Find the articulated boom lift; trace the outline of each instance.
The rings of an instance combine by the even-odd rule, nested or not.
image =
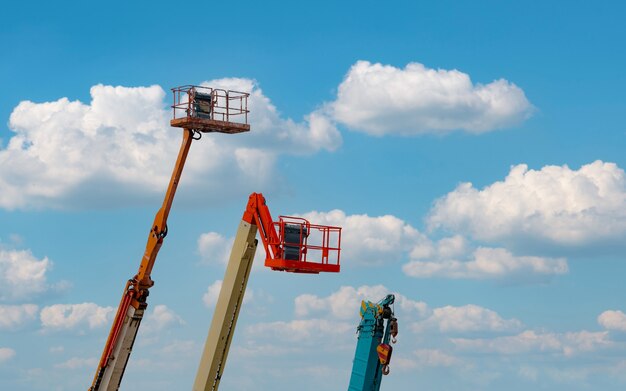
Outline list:
[[[382,375],[389,374],[389,364],[393,348],[389,345],[390,341],[394,343],[398,332],[398,324],[391,306],[395,300],[395,295],[389,294],[377,304],[367,301],[362,301],[360,310],[361,321],[357,329],[358,339],[349,387],[349,391],[380,391]]]
[[[168,232],[167,219],[192,141],[200,139],[203,133],[219,132],[232,134],[249,131],[247,101],[249,94],[240,92],[189,85],[174,89],[173,118],[170,122],[171,126],[184,128],[182,143],[163,203],[156,215],[150,230],[145,251],[137,274],[127,282],[95,375],[89,391],[118,391],[145,309],[150,288],[154,285],[151,274],[157,255]]]
[[[274,270],[301,273],[339,272],[341,228],[311,224],[305,219],[280,215],[278,222],[273,221],[263,195],[259,193],[252,193],[235,238],[229,260],[194,384],[193,391],[217,391],[219,386],[243,299],[258,242],[256,235],[258,230],[266,252],[265,266]]]

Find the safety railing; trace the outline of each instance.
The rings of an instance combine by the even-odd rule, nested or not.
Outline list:
[[[178,87],[172,89],[173,95],[173,119],[186,118],[195,118],[206,119],[215,121],[230,122],[248,125],[248,100],[249,94],[244,92],[235,91],[203,86],[187,85]]]
[[[306,219],[288,216],[280,216],[278,221],[274,222],[279,239],[278,244],[282,251],[281,261],[289,265],[296,265],[297,271],[304,272],[339,271],[341,247],[341,227],[312,224]]]

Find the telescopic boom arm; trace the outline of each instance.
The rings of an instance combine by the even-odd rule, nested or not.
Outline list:
[[[150,230],[145,250],[137,274],[127,282],[91,386],[88,391],[118,391],[147,303],[150,288],[154,285],[151,274],[156,258],[168,231],[167,220],[192,141],[201,137],[202,133],[217,132],[231,134],[240,133],[249,131],[248,116],[249,111],[247,105],[248,93],[198,86],[188,85],[172,89],[174,98],[173,117],[170,121],[170,126],[184,129],[183,138],[174,169],[161,207],[157,213]]]
[[[156,215],[149,234],[144,254],[137,274],[127,282],[95,375],[89,391],[114,391],[119,389],[123,374],[130,356],[134,341],[146,307],[149,290],[154,284],[151,278],[151,272],[158,254],[168,230],[167,225],[167,220],[177,188],[193,138],[193,131],[186,129],[183,134],[183,138],[177,159],[163,203]]]
[[[367,301],[362,301],[360,310],[361,320],[357,329],[358,339],[349,386],[349,391],[380,391],[382,376],[389,374],[389,364],[393,350],[389,343],[394,342],[398,332],[398,324],[391,305],[395,302],[395,295],[389,294],[377,304]]]
[[[266,265],[274,270],[302,273],[316,274],[322,272],[339,272],[340,234],[342,228],[310,224],[306,219],[281,216],[278,222],[273,221],[264,197],[261,193],[252,193],[236,234],[229,260],[194,384],[193,391],[217,391],[220,383],[243,300],[258,241],[255,237],[258,231],[266,252]],[[321,262],[305,261],[307,252],[317,252],[321,254]],[[307,239],[313,230],[320,237],[322,245],[310,244]]]

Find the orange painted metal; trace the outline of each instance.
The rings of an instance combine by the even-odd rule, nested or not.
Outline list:
[[[381,344],[377,347],[377,351],[379,359],[381,365],[388,365],[390,361],[393,350],[392,346],[388,344]]]
[[[159,250],[167,233],[167,220],[181,176],[193,138],[193,133],[189,130],[185,130],[183,134],[183,138],[177,159],[164,199],[162,206],[156,215],[150,233],[144,254],[137,274],[134,279],[138,282],[135,290],[139,293],[155,284],[150,278],[151,272]]]
[[[171,178],[161,207],[157,213],[150,230],[145,250],[137,274],[127,282],[110,331],[90,390],[98,390],[106,369],[115,358],[111,357],[120,341],[120,336],[125,326],[124,322],[131,306],[138,310],[144,310],[147,306],[147,299],[150,287],[154,285],[151,274],[156,258],[168,231],[167,220],[192,141],[200,138],[200,133],[214,132],[229,133],[237,133],[249,131],[247,102],[249,94],[241,92],[189,85],[172,89],[174,95],[172,126],[184,129],[182,142]],[[139,323],[144,311],[135,312]]]
[[[103,352],[99,364],[99,368],[104,368],[111,356],[114,346],[113,342],[117,340],[126,314],[130,306],[133,294],[129,292],[130,280],[126,285],[122,298],[118,307],[116,315]]]
[[[178,185],[193,138],[193,131],[186,129],[183,134],[183,138],[175,166],[161,207],[156,215],[149,234],[144,254],[137,274],[127,283],[109,334],[93,381],[91,389],[97,389],[106,368],[117,343],[129,306],[139,309],[147,308],[146,300],[149,288],[155,284],[150,277],[153,266],[164,239],[167,234],[167,220]]]
[[[243,216],[243,220],[251,224],[257,225],[266,253],[265,266],[277,271],[317,274],[321,272],[340,272],[341,235],[341,227],[312,224],[304,218],[285,216],[280,216],[278,221],[273,221],[265,199],[261,193],[253,193],[249,198],[248,204]],[[289,228],[293,232],[299,232],[298,241],[289,241],[286,232]],[[287,253],[287,249],[291,249],[291,258]],[[315,236],[315,240],[311,241],[310,236]]]

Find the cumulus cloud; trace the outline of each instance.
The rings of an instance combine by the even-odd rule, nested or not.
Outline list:
[[[442,351],[437,349],[419,349],[413,352],[413,354],[416,359],[417,366],[422,367],[449,367],[459,365],[462,361],[458,358]]]
[[[391,364],[394,370],[398,369],[402,371],[408,371],[423,370],[429,368],[458,366],[463,364],[462,360],[439,349],[417,349],[409,356],[394,356]]]
[[[328,212],[311,212],[301,215],[307,219],[318,224],[343,227],[342,234],[342,259],[352,264],[379,265],[408,258],[412,260],[403,266],[404,273],[412,277],[421,278],[441,277],[446,278],[491,279],[513,279],[530,282],[543,281],[552,276],[567,273],[568,267],[566,259],[532,256],[518,256],[503,248],[479,247],[475,248],[460,234],[434,241],[400,218],[390,215],[379,216],[357,215],[348,215],[339,209]],[[211,248],[219,249],[224,240],[220,235],[212,235],[211,240],[217,244]]]
[[[507,177],[480,190],[473,187],[472,183],[463,183],[450,193],[436,201],[428,219],[431,228],[442,228],[469,235],[473,238],[488,241],[517,241],[524,239],[564,246],[580,246],[608,242],[621,242],[626,231],[626,182],[623,170],[613,163],[596,161],[573,171],[567,166],[546,166],[539,170],[530,170],[523,164],[512,167]]]
[[[591,332],[587,331],[560,333],[543,333],[530,330],[527,330],[517,335],[497,337],[492,339],[474,339],[458,338],[450,340],[460,349],[472,351],[497,353],[507,355],[528,353],[529,352],[538,352],[557,353],[568,356],[610,347],[615,344],[608,337],[608,332]]]
[[[295,311],[296,315],[300,317],[308,316],[312,314],[327,313],[332,314],[333,318],[346,319],[353,319],[359,312],[360,304],[362,300],[377,302],[393,292],[382,285],[370,286],[363,285],[357,288],[349,286],[343,286],[337,291],[326,297],[321,297],[310,294],[305,294],[297,296],[294,301]],[[395,305],[407,313],[412,312],[422,316],[428,312],[428,306],[424,302],[412,300],[401,294],[395,292]]]
[[[433,309],[431,316],[424,320],[416,323],[413,326],[414,330],[419,331],[430,329],[436,329],[444,333],[456,333],[479,332],[487,331],[492,332],[507,332],[519,330],[523,325],[518,319],[504,319],[499,315],[495,311],[472,304],[468,304],[460,307],[448,306]]]
[[[359,310],[362,299],[376,302],[393,292],[382,285],[354,287],[345,286],[327,296],[319,296],[308,294],[297,296],[294,301],[295,318],[270,322],[263,322],[251,325],[246,328],[247,346],[244,350],[248,355],[256,354],[269,355],[257,347],[266,345],[266,341],[274,341],[275,348],[290,351],[301,350],[302,346],[329,343],[336,349],[345,349],[353,352],[354,345],[346,341],[346,337],[353,336],[360,317]],[[423,302],[412,300],[398,293],[394,293],[396,297],[395,309],[402,312],[402,319],[407,322],[411,318],[419,318],[428,312],[427,305]]]
[[[626,315],[621,311],[608,310],[599,315],[597,320],[599,324],[607,330],[626,332]]]
[[[0,305],[0,329],[12,329],[17,328],[30,321],[36,319],[38,311],[38,306],[33,304],[26,304],[22,305]]]
[[[207,288],[207,292],[203,296],[203,300],[204,304],[208,307],[213,307],[217,302],[222,285],[223,280],[217,280]]]
[[[482,133],[518,124],[530,116],[533,110],[522,89],[502,78],[485,85],[473,83],[468,75],[457,70],[431,69],[419,63],[410,63],[403,69],[377,63],[373,64],[366,61],[358,61],[351,68],[338,88],[337,99],[326,107],[337,121],[355,130],[378,136],[389,134],[412,135],[427,133],[440,133],[455,130],[462,130],[472,133]]]
[[[328,212],[311,211],[300,215],[312,222],[318,224],[342,227],[342,250],[341,257],[345,264],[380,265],[409,258],[411,261],[403,266],[404,273],[412,277],[421,278],[441,277],[446,278],[491,279],[504,279],[529,282],[544,281],[555,275],[568,273],[567,259],[532,256],[518,256],[503,248],[474,247],[463,236],[457,235],[434,241],[403,220],[393,215],[371,216],[364,214],[347,215],[344,211],[336,209]],[[215,232],[201,234],[197,243],[198,252],[204,261],[226,264],[233,240]],[[310,243],[316,242],[311,235]]]
[[[300,155],[308,154],[323,150],[334,151],[341,145],[342,141],[341,135],[325,113],[320,110],[315,111],[306,116],[303,122],[298,123],[289,118],[283,118],[278,110],[260,88],[256,81],[243,78],[223,78],[202,83],[202,85],[250,93],[248,101],[250,111],[249,120],[252,130],[246,137],[239,140],[231,137],[228,141],[251,148],[258,148],[262,151],[278,151],[284,153]],[[255,161],[256,165],[262,164],[262,161]]]
[[[184,325],[185,323],[183,319],[172,310],[165,305],[155,305],[153,311],[147,315],[145,321],[147,328],[151,331],[157,331],[165,329],[173,326]]]
[[[552,258],[532,256],[516,256],[504,248],[493,248],[479,247],[473,251],[469,259],[462,261],[445,258],[433,261],[421,261],[415,260],[403,265],[403,272],[409,276],[420,278],[440,277],[447,278],[490,279],[494,278],[505,279],[524,279],[533,281],[540,280],[568,272],[568,264],[564,258]]]
[[[93,329],[110,324],[114,315],[114,311],[113,307],[101,307],[94,303],[82,303],[78,304],[57,304],[45,307],[40,311],[40,319],[44,330],[66,330],[77,329],[86,327]]]
[[[410,253],[410,259],[427,259],[431,258],[444,259],[448,259],[460,257],[466,254],[468,251],[469,244],[463,236],[459,235],[455,235],[455,236],[443,238],[437,241],[433,241],[429,239],[422,240],[414,246]]]
[[[416,245],[427,240],[419,231],[401,219],[392,215],[376,216],[372,217],[365,214],[355,215],[346,215],[342,210],[333,210],[329,212],[314,212],[305,213],[303,217],[317,224],[336,226],[342,227],[342,250],[341,259],[347,260],[352,264],[379,265],[399,260],[406,256]]]
[[[207,263],[214,263],[226,265],[228,261],[234,238],[227,238],[220,234],[215,232],[202,233],[197,241],[197,249],[203,261]]]
[[[47,257],[40,259],[35,258],[31,252],[27,250],[16,251],[14,250],[4,250],[0,248],[0,300],[20,300],[32,297],[43,292],[50,287],[47,285],[46,273],[51,269],[52,264]]]
[[[0,347],[0,364],[9,360],[14,357],[16,353],[14,349],[4,347]]]
[[[169,128],[170,109],[166,109],[165,92],[158,86],[132,88],[97,85],[91,88],[91,101],[87,103],[62,98],[56,101],[40,103],[23,101],[12,111],[8,127],[14,133],[5,149],[0,149],[0,207],[10,209],[36,207],[55,207],[60,208],[126,204],[161,197],[178,152],[181,130]],[[321,149],[334,150],[341,144],[341,136],[328,119],[318,112],[311,113],[301,123],[282,117],[255,82],[247,79],[222,79],[206,82],[210,85],[236,89],[251,93],[249,104],[252,130],[249,134],[232,136],[210,135],[193,144],[180,191],[188,198],[217,199],[247,191],[262,184],[270,184],[274,177],[274,160],[281,153],[304,155],[313,153]],[[227,180],[230,186],[219,186]]]
[[[246,330],[249,335],[254,336],[262,336],[266,338],[278,338],[294,342],[299,342],[308,341],[311,343],[318,344],[330,337],[340,335],[356,328],[352,323],[333,320],[321,319],[297,319],[290,321],[280,321],[264,323],[260,323],[249,326]]]

